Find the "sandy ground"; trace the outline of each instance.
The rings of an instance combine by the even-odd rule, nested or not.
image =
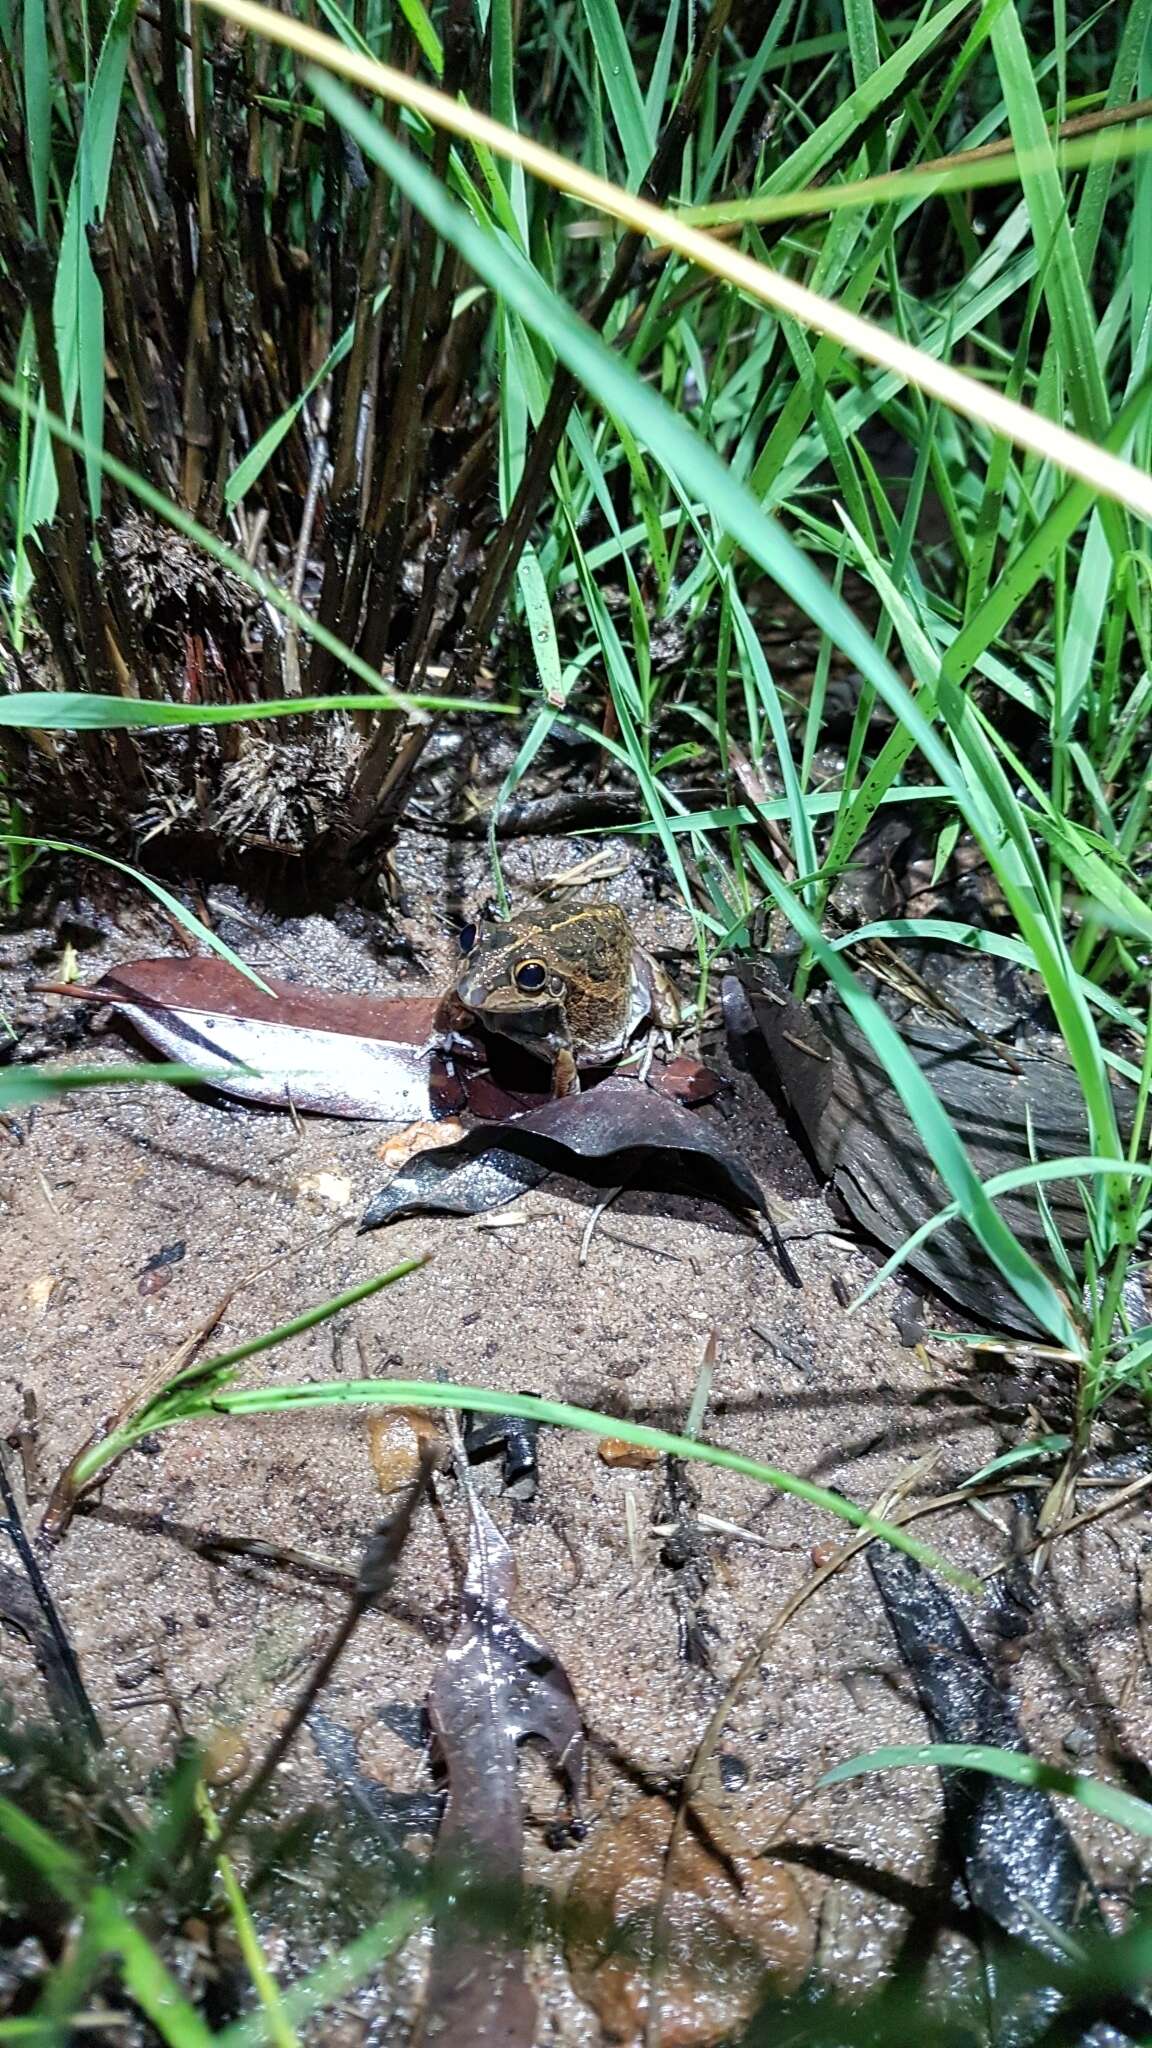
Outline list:
[[[562,1398],[673,1429],[683,1428],[706,1341],[714,1333],[717,1364],[705,1430],[717,1442],[870,1502],[928,1451],[939,1453],[931,1484],[942,1491],[1022,1435],[1027,1367],[973,1370],[956,1346],[907,1347],[897,1329],[911,1298],[893,1285],[851,1317],[841,1304],[870,1276],[872,1255],[843,1241],[804,1160],[766,1096],[740,1076],[726,1126],[766,1188],[805,1285],[789,1287],[766,1248],[713,1205],[683,1197],[625,1194],[603,1218],[584,1267],[577,1255],[593,1194],[557,1177],[526,1198],[519,1228],[419,1218],[361,1238],[354,1219],[380,1181],[381,1126],[288,1118],[159,1089],[91,1091],[22,1115],[22,1142],[0,1142],[3,1326],[0,1423],[14,1428],[29,1392],[37,1405],[35,1461],[47,1481],[108,1412],[236,1286],[212,1345],[222,1350],[416,1253],[433,1258],[404,1282],[243,1369],[246,1385],[383,1374],[450,1378]],[[175,1539],[180,1530],[256,1537],[350,1567],[382,1510],[363,1411],[191,1423],[156,1437],[124,1461],[44,1566],[109,1737],[146,1766],[170,1755],[178,1735],[231,1730],[255,1756],[344,1609],[338,1589],[244,1559],[209,1562]],[[725,1472],[695,1467],[701,1509],[747,1533],[706,1538],[711,1577],[700,1608],[712,1669],[693,1668],[679,1654],[678,1583],[651,1531],[661,1471],[607,1468],[592,1437],[551,1430],[541,1436],[539,1495],[529,1504],[487,1495],[520,1568],[519,1613],[566,1664],[591,1738],[590,1838],[636,1797],[635,1782],[679,1774],[745,1651],[839,1531],[827,1515]],[[929,1884],[940,1817],[936,1780],[926,1772],[817,1788],[823,1770],[850,1754],[925,1733],[867,1569],[858,1558],[828,1585],[781,1637],[731,1715],[719,1747],[727,1811],[749,1840],[789,1856],[815,1916],[818,1961],[845,1988],[872,1985],[905,1926],[899,1887]],[[1149,1752],[1145,1513],[1137,1506],[1060,1544],[1028,1634],[1007,1644],[994,1631],[994,1603],[961,1602],[981,1639],[1002,1658],[1028,1735],[1041,1755],[1139,1783],[1133,1760]],[[421,1511],[386,1609],[366,1619],[323,1702],[369,1778],[412,1792],[431,1783],[410,1731],[458,1611],[464,1510],[454,1481],[441,1481],[439,1512]],[[420,958],[406,960],[386,919],[271,919],[224,890],[210,897],[222,935],[256,965],[326,986],[430,992],[451,972],[448,903],[485,895],[480,855],[429,837],[405,844],[398,868],[411,900],[445,905],[445,915],[404,927]],[[114,927],[80,903],[64,904],[56,924],[3,939],[0,1000],[20,1029],[51,1006],[24,993],[29,978],[58,968],[65,937],[86,937],[81,973],[171,947],[171,934],[150,906],[122,898]],[[1007,1504],[921,1521],[918,1531],[957,1561],[986,1570],[1004,1557]],[[1073,1825],[1107,1901],[1125,1899],[1143,1869],[1135,1839],[1074,1814]],[[588,2044],[602,2035],[557,1958],[542,1957],[543,2039]],[[326,2040],[393,2040],[419,1974],[413,1954],[390,1976],[385,2019],[353,2003],[325,2028]],[[529,1874],[562,1891],[584,1852],[546,1847],[549,1795],[530,1778]],[[347,1802],[305,1736],[280,1772],[281,1798]],[[630,877],[615,886],[646,942],[683,943],[678,917]],[[0,1685],[23,1710],[44,1710],[26,1646],[0,1636]],[[511,851],[507,872],[519,885],[594,848],[576,842]],[[116,1031],[65,1054],[66,1061],[124,1059]],[[145,1263],[176,1242],[186,1248],[155,1293]],[[316,1193],[318,1175],[343,1184],[348,1227]]]

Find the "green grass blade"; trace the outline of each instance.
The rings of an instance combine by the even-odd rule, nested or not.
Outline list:
[[[1095,350],[1095,323],[1068,216],[1066,199],[1034,77],[1034,66],[1013,0],[1005,0],[992,27],[992,40],[1014,140],[1023,156],[1019,171],[1039,250],[1052,253],[1044,284],[1057,346],[1074,416],[1081,431],[1095,439],[1103,435],[1109,423],[1108,401]]]
[[[623,23],[614,0],[580,0],[595,52],[598,66],[623,150],[630,183],[638,190],[652,158],[653,144],[646,112]]]
[[[894,1746],[879,1749],[837,1765],[822,1777],[819,1784],[826,1786],[875,1771],[907,1767],[943,1767],[978,1770],[1002,1779],[1075,1800],[1087,1810],[1139,1835],[1152,1836],[1152,1805],[1115,1786],[1074,1771],[1054,1767],[1033,1756],[982,1745],[936,1743],[916,1746]]]
[[[45,19],[45,0],[24,0],[22,23],[23,81],[26,132],[25,140],[33,197],[36,232],[42,238],[46,230],[49,180],[52,151],[52,113],[49,57]]]
[[[142,1063],[86,1068],[45,1069],[34,1067],[7,1067],[0,1071],[0,1111],[8,1112],[41,1101],[64,1095],[76,1089],[157,1083],[182,1086],[211,1085],[211,1079],[194,1066],[177,1063]]]
[[[517,1415],[551,1426],[570,1428],[596,1436],[610,1435],[666,1455],[707,1463],[741,1475],[818,1507],[862,1530],[871,1531],[965,1589],[976,1590],[979,1584],[900,1528],[873,1517],[838,1494],[789,1473],[706,1442],[565,1403],[493,1389],[433,1381],[375,1380],[312,1383],[276,1388],[213,1391],[213,1380],[202,1394],[190,1383],[177,1410],[175,1396],[162,1395],[148,1408],[147,1430],[169,1427],[195,1415],[295,1412],[305,1409],[349,1405],[418,1406]],[[75,1466],[77,1484],[87,1484],[108,1461],[110,1443],[121,1449],[119,1433],[90,1448]],[[213,1361],[202,1370],[210,1374]],[[186,1377],[194,1381],[195,1367]]]
[[[995,1176],[984,1182],[984,1193],[992,1201],[1007,1193],[1084,1176],[1108,1174],[1123,1180],[1152,1181],[1152,1167],[1130,1164],[1118,1167],[1115,1160],[1084,1155],[1036,1162]],[[954,1202],[941,1209],[915,1230],[872,1277],[853,1302],[853,1309],[863,1304],[941,1227],[958,1219],[961,1213],[960,1205]]]
[[[946,4],[932,7],[915,30],[869,78],[858,84],[767,179],[760,189],[761,196],[788,191],[808,185],[850,146],[854,138],[872,119],[880,108],[902,89],[917,70],[925,64],[954,21],[967,10],[969,0],[946,0]]]
[[[111,1891],[99,1886],[89,1897],[87,1913],[87,1932],[105,1948],[118,1957],[127,1990],[169,2048],[208,2048],[216,2037],[182,1995],[175,1980],[138,1926],[130,1919]]]
[[[517,567],[517,578],[542,691],[548,701],[558,707],[565,696],[560,653],[552,607],[538,554],[529,544],[524,549]]]
[[[0,845],[37,848],[95,860],[124,874],[154,896],[184,928],[203,945],[226,961],[264,992],[272,993],[260,976],[242,961],[237,954],[195,916],[177,897],[155,878],[108,854],[73,843],[38,836],[0,833]]]
[[[154,700],[128,699],[93,693],[36,691],[0,696],[0,725],[28,730],[70,730],[157,729],[175,726],[216,726],[332,712],[378,711],[381,703],[380,693],[257,700],[246,704],[183,704]],[[514,704],[484,701],[485,712],[513,713]],[[441,702],[445,708],[463,709],[467,700],[425,699],[425,703]]]
[[[66,417],[69,424],[79,394],[86,447],[84,453],[93,519],[99,516],[101,453],[103,437],[103,298],[88,246],[87,228],[101,217],[106,203],[117,127],[137,0],[117,0],[110,18],[89,95],[64,219],[53,304],[53,317]],[[54,518],[57,500],[56,479],[47,424],[38,420],[33,446],[28,495],[27,524],[30,531]]]

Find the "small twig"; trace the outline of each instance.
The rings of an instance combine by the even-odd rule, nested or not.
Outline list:
[[[624,1182],[609,1190],[591,1211],[582,1236],[577,1266],[582,1267],[586,1265],[593,1236],[599,1219],[630,1183]]]
[[[1046,1532],[1025,1554],[1032,1555],[1045,1548],[1054,1540],[1105,1517],[1152,1486],[1152,1473],[1142,1476],[1110,1496],[1108,1500],[1090,1509],[1084,1510]],[[1091,1483],[1081,1479],[1080,1485]]]
[[[685,1519],[701,1530],[749,1542],[756,1546],[775,1552],[794,1550],[793,1544],[779,1544],[744,1525],[701,1511]],[[685,1525],[681,1522],[651,1523],[647,1532],[650,1537],[665,1540]]]
[[[542,896],[552,892],[604,883],[617,879],[629,870],[632,864],[632,853],[626,852],[614,862],[606,849],[600,849],[595,853],[567,868],[547,875],[537,884],[536,893]]]
[[[804,1282],[789,1252],[785,1241],[769,1209],[765,1206],[764,1215],[758,1219],[763,1229],[756,1234],[766,1234],[778,1261],[785,1278],[792,1287],[798,1290],[803,1290]]]
[[[293,601],[299,605],[303,593],[321,488],[329,461],[329,449],[326,435],[321,431],[316,434],[312,450],[309,479],[297,539],[290,590]],[[284,649],[285,694],[296,695],[301,693],[298,626],[290,620],[285,634]]]

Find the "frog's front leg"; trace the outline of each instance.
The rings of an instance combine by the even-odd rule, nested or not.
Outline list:
[[[650,958],[648,964],[650,995],[650,1016],[654,1027],[666,1048],[670,1049],[682,1022],[683,1008],[679,992],[660,963]]]
[[[552,1064],[552,1099],[559,1099],[582,1092],[573,1040],[572,1030],[563,996],[557,1003],[553,1027],[549,1035],[548,1046]]]
[[[553,1099],[559,1099],[581,1093],[581,1085],[576,1061],[571,1045],[561,1047],[554,1053],[553,1068]]]

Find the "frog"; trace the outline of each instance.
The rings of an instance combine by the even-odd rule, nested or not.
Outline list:
[[[675,990],[659,965],[638,945],[624,911],[614,903],[592,902],[577,906],[571,903],[535,904],[489,925],[468,924],[457,935],[461,960],[455,987],[456,998],[483,1026],[551,1064],[554,1096],[580,1093],[580,1072],[619,1062],[644,1024],[667,1042],[679,1021],[679,1005]],[[645,1055],[650,1062],[653,1040]]]

